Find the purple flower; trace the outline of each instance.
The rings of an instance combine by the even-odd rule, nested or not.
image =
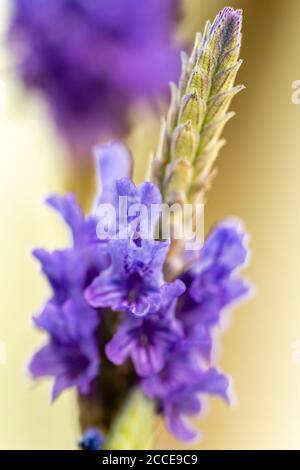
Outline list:
[[[111,258],[111,263],[110,267],[102,272],[85,291],[85,297],[89,304],[94,307],[110,307],[116,311],[123,311],[131,313],[137,316],[143,316],[159,310],[161,301],[160,289],[163,283],[163,274],[162,270],[165,257],[169,247],[168,243],[149,240],[141,240],[138,245],[131,240],[116,240],[109,241],[108,252]]]
[[[88,393],[92,382],[99,372],[99,347],[95,341],[95,333],[99,323],[99,312],[91,308],[84,298],[84,290],[99,274],[109,266],[110,258],[107,252],[106,246],[97,239],[96,232],[97,220],[94,214],[86,218],[73,195],[65,196],[52,196],[46,200],[50,206],[57,210],[71,230],[73,241],[73,246],[63,250],[57,250],[51,253],[43,249],[35,249],[33,253],[39,261],[52,289],[52,295],[39,317],[35,318],[36,326],[46,331],[49,336],[49,343],[35,354],[30,366],[30,370],[34,378],[49,375],[55,378],[53,393],[53,398],[57,397],[64,388],[76,386],[80,394]],[[106,200],[110,189],[118,177],[130,176],[131,164],[130,156],[125,147],[118,143],[114,143],[99,150],[96,157],[99,175],[99,191],[97,202]],[[120,160],[120,165],[116,166],[115,158]],[[111,163],[110,170],[108,166],[108,157]]]
[[[132,360],[136,372],[139,376],[144,377],[159,372],[165,364],[169,352],[172,348],[182,336],[182,331],[181,326],[174,316],[175,305],[178,297],[184,292],[185,288],[182,282],[178,280],[172,283],[163,285],[160,291],[161,298],[159,311],[145,316],[146,317],[138,318],[129,313],[126,318],[121,324],[113,338],[106,346],[105,351],[107,356],[115,365],[122,365],[129,356]]]
[[[167,362],[164,368],[158,373],[143,379],[142,384],[144,391],[149,398],[158,400],[159,408],[165,417],[169,430],[180,439],[185,440],[190,440],[196,437],[197,433],[190,428],[185,421],[186,416],[191,416],[197,414],[201,411],[201,402],[199,397],[203,394],[216,395],[228,401],[227,391],[229,383],[227,378],[215,369],[211,368],[204,370],[199,366],[199,359],[192,350],[188,348],[186,343],[179,341],[171,354],[169,354]]]
[[[94,334],[99,322],[97,312],[89,307],[83,301],[80,306],[78,302],[74,303],[70,300],[59,306],[49,302],[39,317],[35,318],[35,323],[37,327],[46,331],[50,336],[49,342],[36,353],[32,359],[30,364],[29,369],[33,377],[37,378],[45,376],[54,376],[54,384],[52,392],[52,400],[56,399],[61,392],[66,388],[76,386],[80,394],[86,394],[90,391],[91,383],[97,375],[99,371],[99,362],[100,362],[98,349]]]
[[[131,105],[137,101],[145,98],[152,101],[156,93],[167,93],[169,81],[177,78],[179,71],[179,60],[177,51],[172,42],[172,34],[178,14],[179,0],[144,0],[142,3],[138,0],[52,0],[48,3],[34,0],[14,0],[9,39],[14,49],[20,75],[27,88],[37,91],[45,97],[59,129],[77,157],[89,154],[91,146],[98,140],[99,136],[123,135],[129,128],[129,112]]]
[[[226,221],[214,229],[205,242],[198,259],[182,277],[187,289],[181,300],[177,313],[177,317],[184,326],[186,334],[195,346],[199,340],[200,349],[204,357],[209,358],[211,343],[209,331],[215,325],[219,323],[221,313],[224,308],[247,293],[250,289],[245,282],[235,274],[236,270],[245,264],[247,256],[247,250],[245,244],[246,236],[242,229],[234,222]]]

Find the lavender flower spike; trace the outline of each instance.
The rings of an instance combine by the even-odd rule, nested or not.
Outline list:
[[[109,204],[116,205],[118,196],[116,184],[118,180],[125,178],[130,178],[132,175],[132,165],[133,167],[132,157],[125,145],[118,141],[114,141],[106,145],[98,146],[94,147],[94,156],[97,173],[97,196],[94,205],[94,210],[96,210],[99,204]]]
[[[150,449],[155,414],[162,415],[170,432],[183,442],[193,439],[198,435],[186,418],[195,417],[202,410],[202,395],[215,396],[229,402],[229,379],[214,366],[211,352],[215,344],[215,329],[220,328],[228,306],[245,295],[250,289],[239,273],[248,258],[247,237],[242,226],[234,220],[225,220],[211,231],[202,247],[191,253],[184,249],[184,240],[160,241],[152,235],[162,209],[162,202],[191,202],[194,206],[203,199],[206,185],[211,176],[212,163],[220,146],[219,135],[228,117],[227,110],[230,100],[239,89],[232,86],[240,63],[238,59],[240,44],[241,12],[225,7],[212,24],[208,23],[202,38],[198,36],[192,56],[184,63],[180,86],[176,88],[163,137],[163,143],[155,174],[157,184],[147,181],[137,186],[131,181],[132,161],[129,152],[122,144],[115,142],[96,150],[96,162],[99,175],[98,193],[91,214],[85,216],[72,196],[52,196],[47,202],[61,214],[71,231],[73,241],[70,248],[50,253],[40,248],[34,251],[51,286],[53,293],[35,322],[36,326],[48,333],[48,343],[33,356],[29,369],[34,378],[49,376],[54,378],[53,399],[68,387],[75,387],[77,391],[82,432],[86,430],[80,445],[87,449]],[[117,210],[115,225],[103,215],[103,207],[108,205],[113,214]],[[123,214],[118,213],[122,197],[126,199],[126,208]],[[154,204],[159,207],[153,220],[149,214]],[[102,239],[99,235],[108,227],[108,238]],[[150,226],[146,235],[141,229],[144,224]],[[139,213],[136,206],[147,208]]]

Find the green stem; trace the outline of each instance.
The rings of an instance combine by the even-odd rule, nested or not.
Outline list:
[[[148,400],[139,388],[135,388],[130,394],[122,409],[113,422],[109,431],[105,445],[105,450],[148,450],[152,448],[154,435],[155,413],[155,406],[153,401]]]

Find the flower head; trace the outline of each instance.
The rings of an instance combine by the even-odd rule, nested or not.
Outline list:
[[[144,0],[141,5],[140,0],[52,0],[48,2],[39,2],[35,0],[13,0],[13,12],[9,36],[15,52],[20,76],[27,87],[38,92],[45,97],[59,129],[77,156],[87,155],[100,136],[123,135],[129,128],[129,110],[132,104],[141,99],[153,100],[155,93],[166,93],[169,80],[177,77],[179,67],[177,51],[172,44],[172,33],[178,13],[179,0]]]

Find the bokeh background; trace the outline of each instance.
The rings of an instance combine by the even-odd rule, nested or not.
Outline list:
[[[231,326],[222,337],[221,368],[234,377],[237,399],[236,408],[229,408],[215,400],[211,400],[210,413],[198,421],[204,437],[194,448],[207,449],[300,449],[300,365],[297,360],[296,342],[300,337],[300,264],[298,260],[300,236],[300,107],[291,103],[292,81],[300,79],[299,30],[300,4],[299,0],[244,0],[185,0],[184,15],[179,34],[185,40],[191,40],[197,30],[202,30],[206,19],[213,18],[219,9],[227,5],[244,9],[244,28],[242,56],[245,60],[238,78],[248,88],[235,99],[232,107],[238,115],[227,125],[225,132],[227,143],[218,161],[219,172],[209,196],[205,220],[207,230],[216,221],[231,214],[243,218],[251,235],[252,258],[246,275],[256,285],[256,298],[236,309]],[[0,366],[0,449],[73,449],[78,436],[76,407],[72,392],[66,393],[51,407],[49,397],[50,383],[32,384],[26,375],[26,364],[32,352],[41,342],[41,335],[32,329],[30,318],[48,294],[46,283],[38,273],[38,266],[30,256],[31,247],[38,245],[54,248],[67,242],[67,235],[54,214],[42,205],[43,197],[54,191],[63,192],[70,183],[73,169],[64,157],[65,149],[58,138],[43,104],[39,99],[25,94],[12,73],[12,60],[1,39],[0,51],[0,202],[1,206],[0,257],[0,281],[1,291],[0,338],[6,346],[6,362]],[[142,181],[149,152],[156,147],[159,125],[157,117],[141,108],[136,113],[136,124],[127,142],[135,154],[135,181]],[[160,425],[156,437],[156,448],[180,448],[179,444]],[[7,24],[8,1],[0,0],[0,28],[2,38]],[[91,191],[92,183],[85,190]]]

